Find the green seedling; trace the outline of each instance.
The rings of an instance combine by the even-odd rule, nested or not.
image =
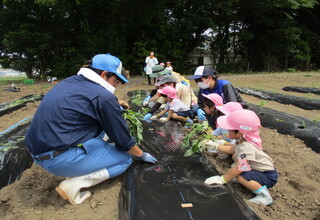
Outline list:
[[[149,109],[147,108],[142,107],[141,110],[141,114],[144,115],[148,113],[149,111]]]
[[[17,100],[16,100],[9,104],[3,107],[5,108],[9,108],[23,104],[29,102],[35,101],[40,99],[41,97],[41,95],[33,95],[32,97],[24,98]]]
[[[143,139],[142,132],[143,134],[143,127],[141,121],[138,119],[143,117],[143,116],[139,111],[138,113],[131,110],[129,110],[123,114],[123,117],[128,121],[130,134],[135,138],[138,145],[140,144]]]
[[[202,124],[198,123],[192,124],[191,128],[191,132],[186,135],[186,136],[183,140],[182,147],[186,149],[186,151],[184,155],[186,157],[190,156],[196,153],[203,153],[205,149],[203,145],[203,141],[212,139],[212,134],[208,134],[209,128],[208,122],[204,121]]]
[[[259,106],[260,104],[260,107],[266,106],[264,105],[268,102],[264,100],[261,100]]]
[[[13,149],[17,149],[18,148],[18,144],[24,141],[25,137],[25,136],[21,137],[16,139],[17,140],[10,141],[6,143],[0,143],[0,152],[4,152],[9,151]]]
[[[135,105],[140,106],[142,101],[142,97],[140,93],[138,93],[131,98],[131,102]]]
[[[305,129],[306,127],[307,129],[307,127],[304,121],[302,121],[302,123],[301,127]]]
[[[284,122],[286,120],[280,119],[274,119],[278,122]]]

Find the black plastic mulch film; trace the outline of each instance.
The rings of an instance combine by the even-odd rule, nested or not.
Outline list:
[[[149,152],[157,158],[159,163],[155,165],[137,161],[128,169],[124,175],[122,187],[119,200],[119,219],[123,220],[164,219],[190,219],[194,220],[199,219],[203,220],[208,219],[259,219],[259,217],[250,209],[239,195],[228,185],[219,186],[215,185],[211,187],[205,185],[204,180],[209,177],[215,175],[220,175],[204,156],[199,155],[195,155],[191,157],[184,157],[184,151],[180,148],[184,134],[179,125],[175,122],[170,121],[165,123],[155,121],[148,123],[143,121],[144,130],[143,135],[144,140],[141,145],[142,149]],[[138,107],[133,105],[132,108],[135,109]],[[134,93],[128,93],[130,97]]]
[[[25,145],[24,139],[27,129],[31,122],[24,124],[17,127],[13,130],[0,136],[0,188],[10,184],[18,180],[21,176],[24,170],[32,166],[33,160],[28,151]]]
[[[258,98],[267,100],[274,101],[284,104],[290,104],[303,109],[310,110],[320,110],[320,100],[314,99],[308,99],[306,98],[289,95],[285,95],[285,94],[271,92],[259,90],[254,89],[245,87],[240,87],[236,89],[241,93],[244,94],[251,95]]]
[[[269,128],[276,129],[279,133],[292,135],[304,141],[306,145],[314,151],[320,154],[320,123],[306,118],[293,115],[278,111],[272,109],[259,106],[252,104],[248,104],[250,110],[254,111],[258,114],[262,124],[262,126]],[[320,100],[313,99],[311,100],[305,98],[263,91],[249,88],[242,87],[237,89],[239,92],[250,95],[267,100],[277,101],[283,104],[290,104],[304,109],[311,110],[320,110]],[[303,88],[297,87],[301,90],[309,88]]]
[[[304,93],[311,93],[315,94],[320,95],[320,89],[316,88],[308,87],[302,87],[286,86],[288,87],[283,87],[283,90],[286,91],[290,91]]]
[[[40,95],[36,94],[37,95],[30,95],[20,98],[20,99],[5,103],[0,104],[0,116],[4,116],[2,115],[8,114],[25,106],[26,106],[26,103],[31,102],[42,100],[43,96],[44,95]]]
[[[314,151],[320,154],[320,136],[319,138],[320,130],[320,122],[314,122],[306,118],[293,115],[267,108],[251,104],[248,104],[250,110],[255,111],[259,117],[261,121],[262,126],[273,129],[277,129],[278,132],[282,134],[287,134],[292,135],[304,141],[306,145]]]

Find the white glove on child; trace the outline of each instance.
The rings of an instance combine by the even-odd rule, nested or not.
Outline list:
[[[214,184],[218,184],[222,185],[226,183],[226,182],[223,177],[224,176],[214,176],[210,177],[205,180],[205,184],[208,185]]]
[[[159,119],[159,120],[163,122],[167,122],[168,121],[167,117],[163,117]]]
[[[203,142],[205,147],[209,149],[217,151],[218,149],[219,144],[214,141],[210,140],[206,141]]]
[[[157,118],[157,116],[154,116],[150,117],[150,120],[156,120]]]
[[[219,145],[225,145],[226,141],[222,139],[218,139],[213,141]]]

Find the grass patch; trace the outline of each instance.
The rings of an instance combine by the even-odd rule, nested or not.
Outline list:
[[[9,85],[13,83],[20,84],[22,84],[24,80],[28,79],[27,77],[23,76],[19,77],[0,77],[0,85]]]

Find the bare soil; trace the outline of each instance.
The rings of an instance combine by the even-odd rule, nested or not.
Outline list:
[[[37,220],[44,219],[103,219],[114,220],[118,219],[118,197],[121,184],[121,176],[104,182],[90,189],[93,195],[89,200],[80,205],[73,206],[65,202],[55,193],[54,188],[64,179],[52,175],[34,164],[30,169],[26,170],[20,180],[0,190],[0,219],[6,220],[33,219]],[[292,136],[280,134],[276,131],[263,127],[260,131],[262,136],[264,150],[272,157],[279,173],[279,181],[270,191],[274,199],[274,203],[267,207],[256,205],[248,202],[249,206],[263,219],[320,219],[320,155],[307,148],[304,142]],[[258,74],[224,75],[220,78],[230,80],[235,87],[242,86],[305,97],[309,99],[320,99],[319,95],[282,91],[283,86],[296,86],[320,88],[320,73],[310,72],[312,73],[292,73]],[[305,110],[289,105],[285,105],[274,102],[262,100],[246,95],[242,95],[245,101],[291,114],[308,118],[320,122],[320,110]],[[44,94],[55,85],[37,81],[35,85],[16,85],[21,88],[21,92],[14,92],[2,91],[5,86],[0,86],[1,92],[0,103],[8,102],[32,94]],[[34,114],[40,102],[29,103],[23,108],[0,117],[0,132],[19,122],[25,118]],[[132,77],[129,84],[119,86],[115,93],[119,99],[128,99],[127,92],[138,89],[151,89],[145,77]],[[229,168],[231,161],[218,159],[211,155],[207,155],[211,161],[222,174]],[[238,184],[231,183],[246,201],[254,195]],[[191,81],[192,88],[196,90],[197,86]]]

